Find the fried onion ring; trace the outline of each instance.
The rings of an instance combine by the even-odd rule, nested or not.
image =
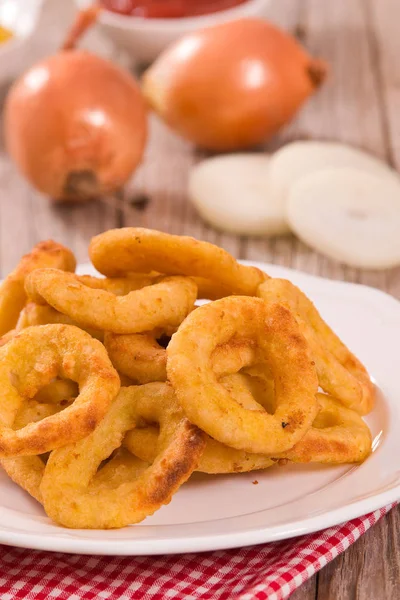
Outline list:
[[[283,306],[266,302],[257,298],[232,296],[199,307],[189,315],[172,337],[167,349],[167,373],[186,416],[216,440],[231,447],[253,453],[273,454],[288,450],[302,438],[311,425],[318,411],[316,396],[318,385],[314,364],[309,357],[308,346],[292,314]],[[247,343],[256,354],[254,363],[265,369],[267,377],[272,377],[275,384],[276,411],[272,415],[263,410],[248,410],[240,406],[218,380],[213,368],[212,355],[216,348],[236,338]]]
[[[153,331],[144,333],[120,335],[112,333],[106,333],[104,337],[104,343],[112,363],[119,373],[140,384],[167,380],[166,369],[166,363],[167,357],[166,350],[158,342]]]
[[[130,453],[125,447],[121,447],[113,453],[113,457],[103,466],[98,471],[92,483],[92,489],[97,493],[101,493],[101,489],[114,488],[124,484],[128,481],[136,480],[148,468],[149,464]]]
[[[40,484],[43,476],[45,466],[45,462],[41,456],[21,456],[20,457],[0,458],[0,464],[8,475],[13,481],[37,500],[41,502]],[[52,403],[48,404],[41,403],[35,400],[28,400],[19,408],[14,424],[15,429],[21,429],[31,423],[40,421],[60,411],[65,407]]]
[[[286,306],[295,315],[301,330],[310,347],[312,357],[315,362],[320,385],[323,390],[339,400],[347,407],[354,410],[363,415],[371,411],[375,400],[375,388],[364,366],[343,343],[322,318],[313,304],[303,292],[289,281],[281,279],[271,279],[260,286],[258,295],[269,302],[279,302]]]
[[[260,469],[264,469],[275,464],[273,459],[261,454],[253,454],[227,447],[206,435],[206,443],[204,451],[200,459],[197,471],[210,474],[222,474],[244,472]],[[157,455],[160,438],[158,429],[152,425],[147,427],[135,428],[126,434],[123,444],[130,452],[144,461],[152,463]],[[261,409],[260,404],[253,398],[254,386],[253,378],[238,373],[222,377],[220,381],[240,405],[253,410]],[[261,393],[265,401],[266,391],[265,382],[256,381],[261,388],[257,391]],[[176,413],[174,418],[179,419],[180,415]]]
[[[140,274],[129,278],[99,278],[88,275],[79,276],[75,275],[77,281],[90,288],[103,290],[111,293],[117,296],[124,296],[131,292],[152,284],[155,280],[154,276]],[[16,331],[20,331],[25,328],[34,325],[40,325],[58,323],[80,326],[78,322],[47,304],[37,304],[33,302],[29,302],[21,312],[16,327]],[[96,329],[85,327],[85,330],[93,337],[103,342],[104,332]],[[4,336],[0,341],[0,345],[6,343],[16,332],[12,332],[8,337]]]
[[[43,460],[38,456],[20,456],[22,457],[8,458],[0,458],[0,464],[9,477],[19,486],[27,492],[40,503],[42,503],[42,499],[40,489],[40,485],[44,472],[45,465]]]
[[[60,312],[67,315],[82,326],[118,333],[136,333],[154,329],[165,324],[178,326],[193,307],[197,294],[197,287],[192,279],[184,277],[167,277],[152,285],[138,289],[122,296],[118,296],[106,290],[91,288],[80,282],[75,275],[54,269],[39,269],[26,278],[26,289],[30,298],[40,304],[47,303]]]
[[[45,403],[35,400],[27,400],[21,407],[17,414],[16,418],[13,425],[15,430],[21,429],[32,423],[38,422],[48,417],[58,413],[65,408],[64,404],[52,402],[50,403]],[[21,459],[26,457],[17,457]]]
[[[76,280],[86,286],[93,289],[98,289],[110,292],[117,296],[123,296],[135,291],[154,284],[159,277],[153,275],[139,274],[130,274],[130,277],[101,278],[88,275],[76,275]]]
[[[171,416],[179,409],[171,386],[163,383],[154,383],[143,386],[123,388],[103,420],[92,434],[85,439],[52,452],[48,461],[40,487],[46,513],[57,523],[72,528],[116,528],[139,522],[170,501],[172,496],[196,468],[205,444],[203,433],[183,416],[177,424]],[[135,479],[129,469],[127,478],[114,487],[112,477],[110,482],[102,480],[100,486],[96,481],[96,474],[102,461],[121,445],[125,433],[144,419],[148,422],[159,421],[162,440],[160,452],[153,464]],[[113,458],[106,466],[109,471],[113,469]]]
[[[7,343],[12,339],[13,339],[18,332],[16,328],[10,330],[0,337],[0,347],[4,346]]]
[[[79,389],[77,383],[71,380],[65,379],[56,379],[40,389],[34,397],[34,400],[39,403],[48,404],[60,404],[64,405],[75,398],[79,395]]]
[[[112,400],[118,392],[120,384],[118,375],[114,369],[102,344],[78,328],[66,325],[45,325],[26,329],[0,349],[0,380],[3,394],[0,406],[0,456],[5,457],[41,454],[82,438],[92,432],[105,414]],[[37,423],[31,424],[17,431],[13,429],[16,416],[24,400],[33,398],[43,386],[47,385],[57,376],[78,382],[79,394],[73,404],[59,414],[53,415]]]
[[[369,428],[358,413],[353,410],[344,407],[340,402],[325,394],[318,394],[317,398],[321,408],[312,426],[302,439],[290,450],[277,457],[287,459],[293,462],[304,463],[312,462],[336,464],[362,462],[371,452],[372,438]]]
[[[210,474],[224,474],[246,472],[263,469],[272,466],[277,462],[265,455],[248,453],[228,447],[207,436],[206,437],[206,443],[204,451],[200,459],[198,467],[195,471]],[[157,450],[159,435],[159,430],[153,426],[135,429],[127,433],[123,443],[124,445],[131,453],[147,463],[152,463],[157,455]]]
[[[207,299],[213,301],[228,296],[232,295],[231,288],[221,285],[218,281],[204,278],[202,277],[193,277],[198,289],[197,299]]]
[[[133,382],[141,384],[157,381],[167,381],[167,352],[165,347],[158,342],[158,338],[164,334],[169,336],[173,333],[165,328],[161,331],[146,332],[139,334],[128,334],[122,335],[106,332],[104,338],[104,343],[112,363],[118,372],[128,378]],[[216,348],[213,354],[213,369],[219,375],[230,373],[240,370],[243,364],[250,364],[254,357],[253,349],[243,342],[237,342]]]
[[[76,266],[75,258],[71,251],[65,247],[51,240],[41,242],[35,246],[29,254],[23,256],[17,267],[6,278],[0,286],[0,336],[14,328],[17,322],[20,312],[23,308],[27,299],[24,285],[27,275],[38,268],[52,267],[67,271],[74,271]]]
[[[34,302],[28,302],[21,312],[15,329],[13,335],[26,328],[35,325],[58,324],[64,324],[78,326],[79,328],[79,324],[68,316],[63,314],[47,304],[38,304]],[[85,328],[85,331],[98,340],[103,341],[104,336],[104,332],[95,329]]]
[[[233,294],[256,295],[258,286],[269,277],[259,269],[239,264],[228,252],[210,243],[185,236],[178,236],[141,228],[122,228],[108,231],[92,238],[89,250],[90,258],[98,271],[110,277],[124,275],[130,272],[148,272],[153,270],[170,275],[183,275],[204,278],[216,285],[219,294],[222,287],[225,295],[228,289]],[[204,297],[215,296],[210,283],[205,295],[199,294]]]

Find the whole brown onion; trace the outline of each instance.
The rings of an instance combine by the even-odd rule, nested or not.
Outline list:
[[[5,113],[5,136],[7,149],[22,172],[37,189],[57,200],[84,200],[112,193],[122,187],[140,162],[145,146],[147,130],[146,108],[137,83],[131,75],[110,62],[88,52],[74,49],[63,51],[38,63],[25,73],[12,87],[6,100]]]
[[[143,92],[150,105],[166,123],[186,138],[205,148],[220,151],[244,148],[260,143],[272,135],[289,120],[293,117],[302,104],[319,86],[325,77],[326,65],[322,61],[310,57],[294,38],[266,21],[254,19],[240,19],[188,34],[163,53],[143,76]]]

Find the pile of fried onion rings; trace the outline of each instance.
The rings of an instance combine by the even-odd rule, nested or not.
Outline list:
[[[289,281],[272,278],[257,268],[241,264],[222,248],[192,238],[137,228],[126,228],[104,232],[92,239],[88,253],[101,277],[75,275],[76,260],[70,250],[53,241],[40,242],[0,285],[0,382],[3,390],[0,406],[0,464],[12,480],[42,504],[46,513],[57,524],[71,528],[117,529],[141,521],[167,503],[195,471],[213,475],[281,468],[293,463],[360,463],[371,454],[371,434],[362,417],[374,408],[375,389],[364,366],[327,325],[306,295]]]

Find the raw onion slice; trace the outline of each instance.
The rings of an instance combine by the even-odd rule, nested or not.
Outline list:
[[[209,223],[218,229],[236,234],[251,235],[270,235],[282,233],[287,230],[283,207],[274,203],[269,191],[268,168],[270,158],[264,154],[249,153],[247,154],[235,154],[219,156],[204,160],[192,169],[189,179],[189,197],[202,217]]]
[[[384,269],[400,264],[400,185],[395,178],[379,175],[377,171],[373,174],[352,168],[326,169],[302,178],[291,187],[287,208],[288,221],[293,231],[306,243],[318,251],[336,260],[355,267],[377,269]]]
[[[298,141],[287,145],[280,149],[271,157],[269,177],[270,181],[270,191],[274,198],[276,204],[285,205],[291,188],[300,178],[322,169],[348,167],[391,178],[398,178],[398,174],[387,166],[384,162],[370,155],[355,148],[334,142],[304,141]]]

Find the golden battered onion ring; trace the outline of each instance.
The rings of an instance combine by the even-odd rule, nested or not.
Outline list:
[[[314,365],[309,356],[308,346],[298,327],[296,320],[286,308],[277,304],[269,304],[257,298],[232,296],[201,306],[190,314],[172,337],[167,350],[167,373],[186,416],[213,438],[228,446],[254,453],[273,454],[288,450],[303,437],[311,425],[318,411],[318,406],[315,395],[319,386]],[[246,341],[256,353],[255,363],[264,366],[268,377],[272,376],[275,383],[276,410],[272,416],[263,410],[247,410],[234,401],[227,390],[219,382],[213,369],[212,354],[218,346],[236,338]]]
[[[119,373],[140,384],[167,380],[166,371],[166,363],[167,357],[166,350],[157,341],[155,334],[151,332],[120,335],[112,333],[106,333],[104,337],[104,343],[112,363]]]
[[[204,278],[202,277],[193,277],[198,289],[197,299],[207,299],[213,301],[228,296],[232,294],[231,288],[221,285],[218,281]]]
[[[204,451],[200,459],[198,467],[195,471],[210,474],[224,474],[246,472],[268,468],[277,462],[263,454],[254,454],[234,449],[220,443],[206,435],[206,443]],[[152,463],[157,455],[157,448],[159,436],[159,432],[157,428],[153,426],[135,429],[127,433],[124,439],[124,445],[131,453],[147,463]]]
[[[82,438],[90,433],[104,416],[112,400],[118,392],[120,384],[118,375],[112,366],[103,345],[78,328],[66,325],[45,325],[26,329],[0,349],[0,378],[2,393],[2,401],[0,405],[0,456],[5,457],[41,454]],[[47,385],[57,376],[78,382],[80,392],[74,403],[60,414],[54,415],[17,431],[13,429],[16,416],[24,400],[33,398],[43,386]]]
[[[133,291],[135,291],[154,284],[157,279],[155,276],[140,274],[136,276],[115,278],[101,278],[88,275],[76,275],[76,280],[89,288],[107,291],[117,296],[123,296],[128,294]]]
[[[310,347],[312,357],[315,362],[320,385],[322,389],[339,400],[347,407],[356,411],[361,414],[366,414],[372,410],[375,399],[375,388],[364,366],[344,344],[324,321],[313,304],[302,291],[289,281],[281,279],[271,279],[260,286],[258,295],[269,302],[279,302],[286,306],[295,315],[301,330]]]
[[[248,374],[249,369],[245,369],[240,373],[236,373],[222,376],[217,379],[221,383],[233,399],[244,408],[252,410],[259,410],[264,409],[271,414],[275,413],[276,406],[273,381],[257,376],[252,376]],[[215,372],[217,373],[222,364],[218,362],[218,354],[214,352],[214,360],[217,359],[213,366]]]
[[[0,458],[0,464],[8,475],[13,481],[37,500],[41,502],[40,484],[44,473],[45,462],[41,456],[21,456],[20,457],[4,458]],[[19,409],[13,426],[17,429],[25,427],[31,423],[40,421],[45,418],[57,413],[61,411],[64,407],[59,404],[44,404],[34,400],[28,400]]]
[[[105,333],[104,343],[112,363],[118,372],[128,378],[133,382],[141,384],[157,381],[167,381],[167,355],[166,348],[158,343],[157,339],[163,334],[162,330],[137,334],[128,334],[122,335],[111,333]],[[235,372],[241,369],[243,364],[250,364],[254,356],[254,350],[246,344],[237,341],[217,348],[213,354],[213,369],[219,375]],[[164,329],[165,334],[169,337],[173,333]]]
[[[104,290],[91,288],[80,282],[75,275],[52,269],[43,269],[34,271],[26,280],[26,289],[30,298],[40,304],[47,303],[60,312],[67,315],[82,326],[118,333],[135,333],[151,330],[163,325],[178,326],[193,307],[197,294],[197,285],[188,277],[166,277],[153,285],[133,291],[121,297]]]
[[[17,414],[16,418],[13,425],[15,430],[21,429],[32,423],[38,422],[48,417],[58,413],[65,408],[65,405],[61,403],[43,403],[36,400],[27,400],[21,407]],[[26,457],[17,457],[21,459]]]
[[[201,277],[192,277],[196,284],[198,289],[197,299],[201,299],[216,300],[231,295],[231,289],[220,284],[216,281]],[[115,281],[125,281],[127,280],[136,282],[136,289],[150,285],[156,282],[163,275],[162,273],[152,272],[147,274],[141,273],[134,273],[129,272],[124,278],[109,278],[99,280],[113,283]],[[90,276],[82,276],[78,279],[83,283],[86,283],[86,278],[90,278]],[[90,287],[97,287],[100,289],[108,289],[105,287],[101,288],[100,286],[90,285]],[[113,291],[118,295],[123,295],[116,292],[109,286],[108,291]],[[95,280],[96,278],[92,277],[91,279]],[[114,284],[114,290],[116,287]]]
[[[116,528],[139,522],[170,501],[172,496],[188,478],[196,467],[205,443],[203,433],[183,417],[177,425],[171,415],[179,409],[170,385],[162,383],[154,383],[143,386],[123,388],[105,417],[92,434],[83,440],[51,452],[40,487],[46,512],[56,523],[73,528]],[[153,464],[134,480],[130,476],[116,487],[102,480],[100,487],[96,482],[96,473],[102,461],[108,458],[113,451],[121,445],[125,433],[143,419],[149,422],[159,421],[162,439],[162,449]]]
[[[206,445],[198,466],[197,471],[210,474],[215,474],[245,472],[260,469],[264,469],[274,464],[274,460],[264,455],[247,453],[224,445],[206,435]],[[238,373],[220,378],[221,382],[239,404],[249,409],[256,410],[261,408],[259,403],[253,398],[254,388],[254,382],[262,388],[257,390],[262,394],[264,401],[267,391],[268,383]],[[157,455],[160,438],[158,429],[153,426],[135,428],[126,434],[123,444],[130,452],[144,461],[152,463]],[[175,413],[175,420],[181,418],[180,413]]]
[[[92,488],[93,492],[101,494],[102,489],[108,489],[118,487],[129,481],[137,479],[148,468],[149,464],[143,461],[129,452],[126,448],[121,447],[114,452],[111,460],[107,461],[105,465],[100,468],[92,482]]]
[[[30,326],[52,324],[62,324],[73,325],[79,327],[78,323],[68,316],[63,314],[47,304],[38,304],[34,302],[28,302],[20,314],[14,334]],[[104,336],[104,332],[96,329],[85,328],[85,331],[98,340],[103,341]]]
[[[10,330],[0,337],[0,347],[5,345],[7,343],[12,339],[13,339],[18,332],[16,328]]]
[[[76,266],[75,258],[71,251],[65,247],[51,240],[41,242],[35,246],[29,254],[23,256],[20,262],[13,272],[9,274],[0,286],[0,336],[14,328],[17,322],[19,315],[25,304],[26,300],[26,294],[24,285],[26,276],[37,268],[52,267],[67,271],[74,271]]]
[[[321,408],[312,426],[302,439],[290,450],[277,457],[287,459],[293,462],[305,463],[312,462],[337,464],[359,462],[365,460],[371,452],[372,439],[369,428],[358,413],[350,409],[346,408],[333,398],[324,394],[318,394],[317,398]]]
[[[42,503],[42,499],[40,489],[40,485],[44,472],[45,463],[39,456],[20,456],[22,457],[8,458],[0,458],[0,464],[9,477],[19,486],[27,492],[40,503]]]
[[[63,405],[76,398],[79,394],[79,388],[76,382],[68,379],[56,379],[38,391],[34,398],[35,402],[46,404],[59,404]]]
[[[111,293],[117,296],[124,296],[131,292],[152,284],[155,280],[155,276],[139,274],[135,276],[133,275],[129,278],[101,278],[93,277],[89,275],[75,276],[77,281],[90,288],[103,290]],[[80,326],[75,320],[46,304],[37,304],[33,302],[29,302],[21,312],[16,327],[16,331],[20,331],[25,328],[34,325],[38,325],[58,323]],[[85,327],[85,329],[91,336],[103,342],[104,332],[99,330]],[[6,338],[3,343],[6,343]],[[1,340],[0,345],[3,345]]]
[[[97,270],[105,275],[113,277],[126,274],[130,272],[148,272],[153,270],[170,275],[184,275],[205,278],[215,284],[218,291],[222,288],[233,293],[249,295],[256,295],[258,285],[264,281],[268,276],[257,268],[243,265],[239,263],[227,252],[221,248],[209,243],[185,236],[178,236],[141,228],[123,228],[108,231],[92,238],[89,250],[90,257]],[[212,289],[208,288],[207,295],[212,296]]]

